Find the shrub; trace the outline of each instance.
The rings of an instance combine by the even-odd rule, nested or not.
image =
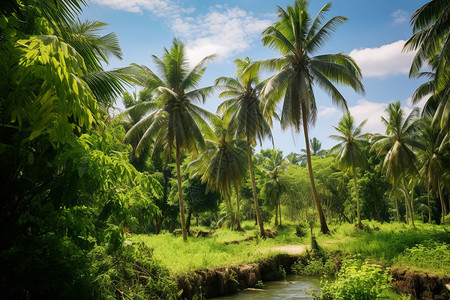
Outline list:
[[[307,234],[307,228],[305,224],[299,223],[301,224],[296,225],[295,228],[296,232],[296,236],[301,238],[306,236]]]
[[[431,240],[428,240],[423,243],[407,249],[400,255],[399,255],[395,261],[397,265],[410,267],[425,271],[430,271],[435,273],[439,273],[450,274],[450,245],[445,243],[441,243],[435,242]]]
[[[349,259],[344,260],[342,268],[338,275],[336,280],[332,282],[325,281],[322,285],[322,295],[315,298],[326,300],[336,299],[361,300],[382,299],[385,292],[391,289],[390,283],[391,277],[388,271],[377,265],[366,264],[357,259]]]

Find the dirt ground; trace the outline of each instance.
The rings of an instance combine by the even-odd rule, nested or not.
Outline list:
[[[307,250],[307,245],[286,245],[288,246],[284,246],[274,247],[270,249],[273,251],[277,251],[286,253],[291,254],[300,254]]]

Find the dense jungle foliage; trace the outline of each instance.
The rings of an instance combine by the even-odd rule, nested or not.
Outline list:
[[[58,298],[69,299],[139,298],[162,299],[175,297],[178,292],[167,266],[154,256],[152,244],[137,234],[156,235],[169,232],[188,240],[191,223],[213,231],[219,228],[245,230],[244,222],[255,221],[259,236],[265,237],[264,225],[282,229],[285,223],[298,224],[297,235],[319,227],[322,233],[329,234],[328,224],[354,223],[359,230],[367,230],[367,221],[416,223],[445,224],[450,222],[449,79],[449,2],[433,0],[417,10],[412,17],[413,32],[404,49],[418,52],[411,67],[411,77],[424,76],[430,79],[415,91],[413,101],[429,97],[422,112],[415,108],[408,116],[397,101],[386,108],[385,133],[361,134],[364,124],[356,124],[348,112],[335,127],[338,144],[330,150],[321,149],[321,142],[308,136],[308,128],[314,125],[317,109],[314,101],[313,84],[323,88],[334,102],[346,107],[347,103],[334,84],[348,85],[357,93],[364,92],[361,71],[352,58],[343,53],[313,56],[326,39],[346,18],[336,17],[327,22],[308,14],[306,0],[297,0],[286,10],[278,8],[278,21],[261,33],[263,44],[279,52],[281,57],[260,61],[236,59],[237,78],[220,77],[212,87],[198,87],[210,55],[190,70],[183,43],[176,39],[160,58],[154,57],[160,73],[137,64],[114,70],[104,70],[111,58],[123,58],[115,33],[104,33],[108,24],[98,21],[79,21],[78,16],[87,2],[83,0],[6,0],[0,4],[0,187],[2,194],[0,205],[0,262],[2,299]],[[270,137],[273,121],[280,121],[283,128],[302,129],[307,148],[287,155],[276,149],[253,150],[263,138]],[[417,259],[419,264],[428,246],[419,243],[397,259],[399,264]],[[217,91],[225,99],[214,114],[203,109],[200,104]],[[120,99],[126,109],[116,116],[110,112]],[[444,256],[446,244],[435,244],[432,250]],[[270,78],[260,78],[263,70],[274,71]],[[130,94],[126,89],[133,86],[139,87],[141,92]],[[318,14],[328,11],[328,4]],[[275,111],[281,105],[280,117]]]

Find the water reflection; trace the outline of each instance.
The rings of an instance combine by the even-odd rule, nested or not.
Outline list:
[[[314,299],[311,295],[312,293],[319,294],[320,292],[320,280],[316,278],[300,276],[288,276],[287,281],[266,282],[263,290],[246,290],[234,295],[217,298],[213,298],[218,300],[229,299],[249,300],[266,299]]]

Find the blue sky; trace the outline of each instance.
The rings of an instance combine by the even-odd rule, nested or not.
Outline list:
[[[276,5],[285,8],[294,1],[246,0],[235,1],[205,0],[91,0],[89,7],[85,8],[81,18],[102,21],[109,24],[108,30],[116,33],[119,37],[124,57],[122,61],[114,60],[106,69],[125,66],[135,63],[153,68],[151,55],[162,56],[164,47],[170,48],[174,37],[181,39],[186,45],[188,55],[193,65],[206,55],[217,54],[216,60],[208,64],[201,86],[211,85],[218,76],[235,76],[234,59],[248,57],[254,60],[275,57],[279,54],[261,45],[261,31],[276,20]],[[413,33],[408,21],[413,12],[427,1],[419,0],[383,0],[375,1],[335,0],[330,11],[326,15],[328,19],[339,14],[350,19],[339,28],[318,54],[337,53],[342,52],[351,55],[362,69],[364,77],[363,81],[366,91],[366,95],[360,95],[345,87],[339,87],[347,100],[350,110],[358,123],[368,118],[365,132],[385,132],[379,120],[389,102],[400,101],[408,113],[412,108],[409,98],[422,81],[408,79],[408,71],[414,53],[402,53],[403,44]],[[310,138],[317,137],[325,149],[331,148],[335,142],[327,137],[335,133],[333,128],[342,116],[342,111],[333,105],[329,96],[316,88],[315,93],[319,112],[316,125],[310,129]],[[276,124],[273,129],[275,147],[283,150],[285,154],[292,152],[299,152],[305,146],[303,134],[290,131],[282,131]],[[310,0],[309,13],[314,16],[328,1]],[[215,95],[206,100],[204,107],[214,113],[221,100]],[[271,141],[264,141],[263,148],[272,147]]]

